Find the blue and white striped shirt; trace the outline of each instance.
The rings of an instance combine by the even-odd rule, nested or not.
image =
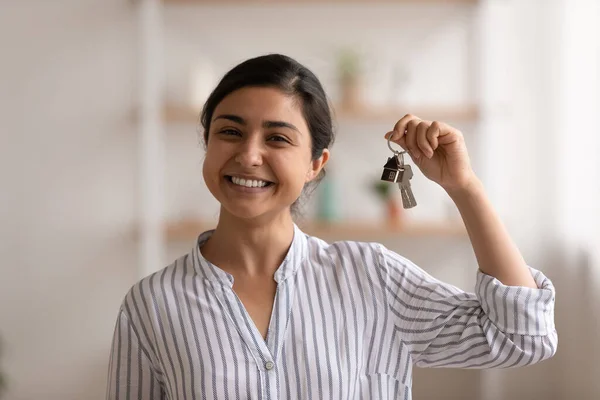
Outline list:
[[[295,225],[294,239],[286,257],[274,275],[277,289],[266,342],[233,290],[233,277],[202,257],[200,246],[213,232],[203,233],[192,251],[165,268],[141,280],[126,295],[117,320],[109,366],[107,399],[269,399],[411,399],[412,366],[475,368],[515,367],[536,363],[553,355],[557,346],[557,335],[554,324],[554,286],[541,272],[531,269],[539,289],[506,286],[494,278],[478,271],[475,295],[437,280],[406,259],[377,243],[339,242],[331,244],[305,234]]]

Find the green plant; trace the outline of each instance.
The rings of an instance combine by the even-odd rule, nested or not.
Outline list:
[[[391,189],[392,185],[388,182],[386,182],[381,180],[377,180],[372,183],[372,188],[375,193],[382,201],[386,201],[390,198],[391,194]]]
[[[338,74],[339,78],[343,81],[350,81],[356,79],[360,75],[361,71],[361,58],[359,53],[355,50],[351,48],[344,48],[338,51],[337,62]]]

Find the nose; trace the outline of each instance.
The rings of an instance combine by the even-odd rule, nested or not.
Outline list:
[[[237,153],[235,157],[235,161],[245,168],[250,168],[254,167],[261,166],[263,162],[263,147],[257,138],[250,138],[241,143]]]

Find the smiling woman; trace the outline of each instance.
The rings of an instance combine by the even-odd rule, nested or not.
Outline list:
[[[306,183],[310,182],[320,174],[329,156],[328,149],[317,149],[317,157],[313,158],[311,133],[303,116],[302,106],[295,98],[283,93],[280,89],[269,87],[246,87],[234,91],[223,99],[214,110],[205,109],[207,124],[205,139],[207,144],[203,173],[207,187],[221,204],[221,214],[226,213],[246,218],[271,219],[276,215],[285,216],[281,212],[291,206],[299,197]]]
[[[294,222],[293,210],[302,193],[322,179],[333,139],[331,115],[324,90],[314,74],[290,57],[275,54],[249,59],[228,72],[210,96],[201,114],[206,152],[202,173],[207,187],[221,205],[217,228],[199,234],[195,247],[168,266],[136,283],[125,296],[117,319],[110,362],[107,398],[182,399],[308,399],[411,399],[412,365],[426,367],[493,368],[529,365],[551,357],[556,352],[557,334],[554,325],[554,287],[548,278],[526,264],[498,218],[471,167],[461,132],[441,122],[425,120],[406,114],[383,136],[405,148],[422,174],[444,188],[461,213],[479,264],[475,293],[468,293],[434,278],[407,259],[377,243],[339,242],[330,244],[302,232]]]
[[[303,184],[304,192],[309,193],[325,175],[324,167],[329,156],[328,148],[333,144],[334,138],[331,114],[326,95],[317,77],[309,70],[289,57],[278,55],[269,55],[248,60],[237,66],[227,73],[207,100],[201,115],[201,122],[204,129],[204,139],[207,146],[207,158],[219,151],[211,152],[210,146],[214,144],[209,138],[216,135],[222,137],[226,135],[238,136],[231,143],[255,145],[254,135],[263,135],[257,139],[270,146],[245,149],[250,152],[238,156],[239,158],[257,156],[261,151],[272,149],[267,154],[276,158],[273,167],[285,172],[285,167],[289,170],[300,171],[303,164],[312,163],[306,166],[306,171],[309,167],[315,171],[307,174]],[[296,196],[291,207],[292,214],[297,213],[298,196]],[[215,197],[219,199],[211,187],[207,180],[207,185]],[[244,164],[242,168],[253,169],[252,165]],[[204,176],[206,180],[207,163],[205,163]],[[281,184],[288,185],[285,179]],[[252,178],[252,174],[245,174]]]

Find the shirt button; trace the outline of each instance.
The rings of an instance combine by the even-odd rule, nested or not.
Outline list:
[[[265,368],[268,370],[270,370],[274,368],[274,363],[270,361],[269,361],[265,363]]]

